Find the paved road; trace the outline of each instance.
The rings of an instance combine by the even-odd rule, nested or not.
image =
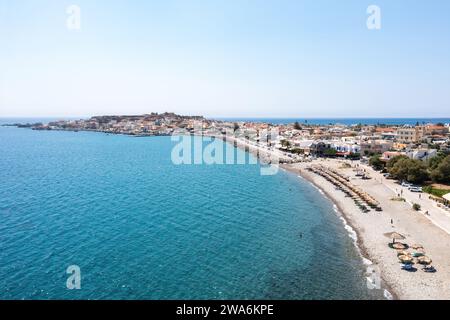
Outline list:
[[[421,212],[434,224],[443,230],[450,234],[450,212],[444,209],[437,207],[437,203],[429,198],[429,195],[425,193],[417,193],[409,191],[407,187],[403,187],[395,182],[394,180],[386,179],[381,173],[377,172],[367,165],[360,165],[360,167],[364,168],[372,177],[392,190],[393,195],[401,194],[401,196],[412,206],[415,202],[421,206]],[[424,214],[428,211],[428,215]]]

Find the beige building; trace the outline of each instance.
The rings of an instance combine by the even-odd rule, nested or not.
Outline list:
[[[416,143],[421,141],[424,136],[425,130],[424,128],[420,126],[415,126],[417,127],[406,127],[398,128],[396,134],[397,132],[397,134],[396,138],[398,142],[403,143]]]
[[[384,140],[378,139],[380,140],[375,140],[363,141],[360,143],[361,149],[361,153],[364,155],[374,153],[381,153],[381,154],[392,149],[393,145],[393,141]]]

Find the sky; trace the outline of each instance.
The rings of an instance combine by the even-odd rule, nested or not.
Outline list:
[[[448,117],[450,109],[450,0],[386,0],[275,0],[59,0],[0,0],[0,117],[88,116],[106,114],[138,114],[169,111],[181,114],[223,117]],[[379,6],[381,14],[381,29],[367,28],[367,8],[371,5]],[[80,30],[67,28],[67,20],[74,17],[65,11],[71,4],[80,7]]]

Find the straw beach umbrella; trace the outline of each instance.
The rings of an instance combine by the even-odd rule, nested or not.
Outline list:
[[[407,245],[400,243],[396,242],[398,243],[394,243],[390,246],[392,246],[392,248],[399,250],[403,250],[408,248]]]
[[[407,255],[402,255],[397,258],[403,263],[406,264],[412,264],[413,262],[413,258],[411,256]]]
[[[429,265],[433,262],[432,261],[428,256],[422,256],[417,259],[419,264],[425,265]]]
[[[422,245],[418,244],[415,244],[410,247],[416,250],[419,249],[423,249],[424,247]]]
[[[409,255],[409,252],[408,252],[404,250],[399,250],[398,249],[397,254],[398,257],[404,255]]]
[[[391,232],[383,234],[388,238],[393,239],[393,242],[391,243],[395,244],[395,240],[401,240],[405,239],[405,237],[399,233],[397,232]]]

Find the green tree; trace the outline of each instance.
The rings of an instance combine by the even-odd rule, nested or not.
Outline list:
[[[409,182],[416,183],[422,183],[428,180],[429,176],[426,165],[421,161],[419,160],[412,160],[410,159],[408,163],[408,172],[407,179],[405,179]]]
[[[392,169],[398,161],[402,160],[403,159],[407,159],[409,158],[403,155],[398,156],[394,157],[387,162],[386,166],[388,170]]]
[[[380,156],[378,153],[377,155],[373,155],[369,160],[369,165],[371,165],[375,170],[379,170],[378,171],[383,169],[385,164],[382,160],[381,162]]]
[[[436,169],[439,165],[446,157],[445,153],[439,152],[436,157],[434,157],[428,160],[428,167],[432,170]]]
[[[292,153],[297,154],[304,154],[304,150],[303,150],[299,148],[293,148],[291,151]]]
[[[433,181],[444,183],[450,183],[450,156],[448,156],[443,159],[435,169],[431,171],[431,177]]]
[[[281,145],[284,147],[289,148],[291,145],[291,143],[287,140],[281,140]]]
[[[403,157],[396,157],[392,159],[388,162],[388,171],[391,176],[398,180],[402,180],[407,181],[413,183],[422,183],[426,181],[429,177],[426,165],[422,161],[410,159],[402,156]]]
[[[336,156],[337,152],[335,149],[331,149],[332,148],[328,149],[325,149],[323,153],[324,155],[325,156],[332,157]]]
[[[302,128],[297,120],[294,124],[294,129],[298,130],[302,130]]]

